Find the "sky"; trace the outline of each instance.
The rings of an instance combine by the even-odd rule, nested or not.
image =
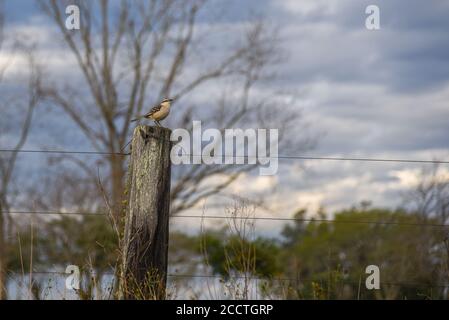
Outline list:
[[[318,138],[314,148],[300,155],[339,157],[362,157],[429,160],[434,159],[449,161],[449,2],[437,0],[301,0],[223,1],[213,0],[199,20],[203,28],[219,28],[223,25],[243,25],[255,16],[264,18],[277,28],[286,59],[276,67],[277,78],[268,85],[272,91],[282,90],[282,98],[303,113],[304,119],[308,124],[307,132],[289,132],[289,134],[307,134]],[[403,204],[403,193],[414,186],[423,164],[385,163],[312,160],[299,161],[280,160],[279,172],[276,176],[264,177],[253,174],[245,174],[225,192],[265,200],[267,209],[258,209],[259,215],[290,217],[298,208],[307,207],[312,215],[320,206],[330,213],[367,200],[378,206],[394,208]],[[55,75],[70,75],[71,61],[66,51],[55,50],[52,35],[52,27],[31,1],[22,0],[18,1],[6,0],[7,30],[12,34],[19,32],[27,34],[37,45],[38,55],[51,57],[45,64],[47,71]],[[28,148],[56,146],[68,149],[81,149],[83,138],[75,135],[64,139],[47,130],[47,118],[35,121],[33,134],[27,144]],[[367,30],[365,26],[365,7],[374,4],[380,8],[380,30]],[[54,126],[71,127],[63,114],[53,115]],[[259,228],[271,234],[277,233],[280,227],[264,224]],[[226,8],[226,14],[217,16],[213,9],[217,3]],[[195,221],[182,221],[182,228],[195,229]],[[20,70],[21,62],[18,58],[10,70],[11,74]],[[0,51],[0,64],[8,60],[8,50]],[[33,161],[27,168],[35,171],[40,161]],[[0,143],[5,146],[12,137],[2,137]],[[441,167],[442,174],[449,174],[448,164]],[[202,203],[196,210],[200,213],[207,204]]]

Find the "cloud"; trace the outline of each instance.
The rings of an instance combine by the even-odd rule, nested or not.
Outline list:
[[[447,58],[449,51],[449,43],[445,40],[449,26],[447,17],[449,6],[439,1],[424,2],[420,1],[405,2],[401,1],[377,1],[381,14],[381,31],[368,31],[365,27],[365,7],[373,2],[356,0],[330,1],[277,1],[272,4],[278,9],[277,14],[284,19],[284,36],[289,43],[284,47],[290,52],[291,62],[284,71],[284,76],[296,78],[296,84],[319,80],[356,83],[380,83],[390,90],[408,92],[430,89],[448,83],[449,75],[449,64]]]
[[[324,133],[319,141],[318,148],[315,152],[327,154],[334,153],[350,155],[363,153],[376,154],[391,152],[404,151],[403,157],[409,157],[404,153],[411,151],[438,149],[448,148],[447,136],[449,135],[449,128],[446,121],[449,117],[449,109],[446,104],[449,99],[449,85],[439,89],[425,92],[418,92],[414,94],[397,94],[385,89],[380,85],[354,84],[321,81],[307,84],[298,91],[297,108],[302,108],[307,120],[315,131]]]
[[[333,0],[305,0],[301,1],[291,0],[279,1],[280,7],[287,12],[290,12],[293,16],[298,14],[304,17],[315,15],[328,16],[336,12],[340,2]]]
[[[376,1],[381,10],[381,31],[369,31],[365,29],[365,7],[373,1],[337,0],[267,1],[235,1],[225,9],[232,15],[217,17],[219,10],[212,14],[205,10],[199,22],[198,35],[206,39],[209,50],[201,50],[196,58],[197,64],[187,66],[184,82],[210,66],[223,53],[218,50],[223,43],[231,44],[242,35],[241,27],[249,23],[251,8],[266,15],[268,22],[279,26],[279,35],[289,59],[276,67],[277,80],[256,89],[256,94],[263,94],[266,89],[284,91],[285,101],[291,102],[291,108],[302,109],[313,131],[323,134],[316,149],[310,155],[349,157],[367,157],[409,159],[449,159],[449,106],[449,43],[446,38],[449,27],[449,2],[436,0]],[[244,174],[226,192],[254,198],[264,198],[269,208],[258,208],[260,215],[288,217],[301,207],[308,207],[313,214],[322,204],[329,212],[367,200],[373,200],[377,205],[394,207],[401,203],[400,193],[416,185],[420,164],[280,160],[279,176],[261,177],[251,174]],[[36,53],[51,77],[68,75],[72,81],[82,81],[72,56],[54,40],[54,31],[39,14],[31,20],[22,18],[8,30],[39,41]],[[59,128],[69,126],[62,116],[51,119],[41,114],[30,141],[30,146],[42,146],[43,142],[56,145],[60,138],[45,129],[55,125]],[[224,83],[209,83],[189,99],[204,102],[220,97]],[[16,56],[10,71],[20,71],[25,65],[24,56]],[[198,220],[179,220],[180,228],[198,228]],[[267,232],[280,229],[278,225],[261,222],[261,228]],[[0,64],[7,63],[12,54],[7,51],[0,51]],[[74,135],[67,143],[67,150],[75,140],[81,149],[84,144]],[[303,128],[299,124],[295,131],[284,132],[288,135],[303,134]],[[292,146],[289,154],[304,155],[302,151]],[[191,211],[201,214],[204,202]],[[223,209],[210,208],[212,213],[223,214]],[[226,176],[214,176],[213,183]],[[208,225],[216,225],[216,221],[208,221]],[[230,85],[230,91],[238,90]]]

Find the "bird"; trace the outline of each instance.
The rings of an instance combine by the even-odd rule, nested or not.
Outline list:
[[[151,119],[159,126],[161,126],[160,121],[164,119],[169,115],[170,111],[171,103],[174,99],[165,98],[167,99],[162,100],[162,102],[152,108],[149,112],[144,115],[139,116],[136,118],[131,120],[131,123],[132,122],[136,121],[142,118]]]

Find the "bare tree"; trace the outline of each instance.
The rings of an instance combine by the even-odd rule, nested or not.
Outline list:
[[[419,213],[424,218],[436,218],[443,224],[447,222],[449,217],[449,175],[437,164],[436,164],[430,168],[423,168],[418,178],[418,184],[404,196],[409,208]]]
[[[4,188],[3,181],[0,192],[0,299],[6,299],[6,265],[5,242],[5,217],[3,206],[4,208],[4,200],[6,197],[3,190]],[[0,50],[3,43],[3,13],[4,12],[0,11]],[[2,66],[0,70],[0,81],[3,77],[5,70],[6,66]],[[0,161],[0,168],[4,167],[2,159]]]
[[[289,111],[269,94],[257,94],[253,92],[256,83],[271,76],[268,67],[279,60],[279,50],[275,32],[270,32],[263,22],[259,20],[232,32],[238,40],[228,48],[224,45],[214,50],[209,49],[214,35],[206,32],[198,32],[200,15],[205,5],[205,0],[178,1],[172,0],[129,1],[124,0],[114,6],[105,0],[94,2],[77,2],[81,15],[81,30],[68,30],[65,25],[65,1],[41,1],[41,8],[54,22],[63,36],[65,45],[74,56],[83,81],[61,85],[49,83],[42,87],[42,92],[51,103],[65,111],[87,138],[96,150],[111,153],[107,158],[111,179],[109,184],[116,215],[123,195],[126,156],[118,155],[130,139],[132,117],[146,111],[149,106],[165,97],[174,97],[177,116],[172,116],[170,121],[182,127],[190,128],[192,118],[200,107],[194,104],[192,97],[208,85],[223,86],[227,83],[228,90],[223,89],[220,97],[203,97],[201,119],[209,125],[221,128],[251,123],[284,128],[298,120],[298,113]],[[175,171],[172,192],[172,214],[191,207],[205,197],[219,192],[233,182],[241,171],[251,170],[254,166],[210,166],[196,165]],[[204,184],[205,179],[215,176],[225,177],[218,182]]]
[[[442,225],[447,224],[449,217],[449,175],[445,168],[435,163],[432,167],[422,169],[418,177],[418,182],[416,186],[405,194],[406,206],[414,212],[415,212],[424,220],[434,219]],[[449,236],[448,227],[440,228],[433,230],[432,237],[437,237],[438,243],[431,249],[424,247],[422,252],[432,252],[439,255],[440,265],[438,276],[443,283],[447,280],[449,273]],[[427,239],[430,235],[426,232],[421,231],[417,237],[421,239],[420,243],[428,243]],[[443,293],[447,298],[447,289]]]
[[[29,73],[28,87],[24,90],[28,93],[26,102],[20,99],[12,99],[8,100],[4,98],[0,103],[0,111],[2,115],[0,122],[0,136],[4,136],[8,133],[17,137],[16,141],[12,142],[12,146],[8,145],[11,152],[0,154],[0,255],[0,299],[5,299],[7,296],[6,286],[7,284],[6,277],[8,262],[8,258],[6,254],[6,250],[8,246],[8,235],[12,229],[13,221],[9,213],[11,206],[11,193],[12,183],[17,164],[18,153],[25,143],[29,135],[33,114],[36,106],[39,100],[38,90],[40,78],[40,73],[39,69],[36,65],[30,48],[21,47],[20,52],[25,53],[28,57],[30,66]],[[3,43],[3,15],[0,11],[0,50]],[[0,66],[0,82],[4,81],[5,74],[8,64]],[[14,122],[14,125],[7,125],[7,122]],[[17,49],[19,46],[13,46]]]

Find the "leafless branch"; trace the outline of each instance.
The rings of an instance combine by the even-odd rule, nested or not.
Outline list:
[[[84,134],[96,149],[111,152],[119,152],[130,139],[131,124],[130,119],[162,98],[169,96],[175,99],[176,112],[168,121],[189,129],[196,111],[201,113],[200,118],[211,126],[227,128],[244,124],[259,127],[263,125],[271,127],[284,126],[299,119],[299,113],[276,112],[282,107],[261,96],[254,90],[260,81],[272,77],[268,69],[280,60],[277,34],[271,31],[262,19],[256,20],[235,35],[236,44],[218,49],[217,53],[204,49],[205,59],[197,60],[202,47],[206,48],[208,39],[198,32],[198,16],[207,4],[205,0],[176,1],[172,0],[124,1],[113,7],[108,1],[92,2],[77,2],[80,8],[83,22],[80,30],[74,31],[65,29],[64,2],[54,0],[42,1],[40,3],[43,11],[55,24],[66,48],[72,53],[83,80],[84,90],[78,94],[79,82],[60,85],[47,82],[42,85],[42,91],[46,99],[63,110]],[[175,213],[189,208],[206,196],[221,191],[232,183],[239,172],[251,170],[255,167],[248,165],[237,169],[227,166],[212,168],[205,166],[198,168],[180,168],[176,169],[172,200],[177,203]],[[107,157],[111,179],[106,187],[110,190],[112,205],[118,206],[122,197],[126,169],[123,157]],[[189,99],[205,85],[223,86],[223,99],[207,98],[207,105],[199,105]],[[221,175],[228,178],[212,187],[200,183],[214,175]],[[230,85],[231,95],[226,94],[226,82]]]

